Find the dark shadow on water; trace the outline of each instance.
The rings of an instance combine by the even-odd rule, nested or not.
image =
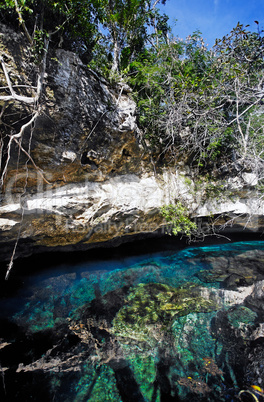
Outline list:
[[[31,283],[36,275],[43,279],[53,276],[58,276],[62,274],[76,272],[81,270],[90,271],[100,270],[105,271],[110,271],[119,268],[123,268],[137,263],[143,259],[153,257],[159,253],[168,254],[176,252],[189,247],[204,247],[209,245],[213,245],[245,241],[263,240],[263,236],[258,233],[251,233],[242,231],[228,236],[228,238],[213,236],[205,238],[203,242],[193,242],[190,244],[184,239],[180,239],[179,237],[169,236],[156,237],[136,240],[132,242],[128,242],[112,248],[108,247],[97,248],[84,251],[72,251],[68,252],[56,251],[42,253],[34,255],[30,257],[15,260],[9,279],[6,282],[4,278],[7,266],[6,262],[0,262],[0,298],[14,294],[19,290],[23,289],[26,285]]]

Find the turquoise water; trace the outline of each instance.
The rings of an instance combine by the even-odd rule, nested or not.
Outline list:
[[[114,258],[73,261],[52,265],[48,269],[22,276],[21,285],[14,291],[0,300],[0,359],[2,378],[1,400],[44,401],[144,401],[148,402],[193,401],[263,401],[264,376],[263,327],[264,314],[262,285],[264,278],[264,241],[250,241],[200,247],[188,247],[183,249]]]

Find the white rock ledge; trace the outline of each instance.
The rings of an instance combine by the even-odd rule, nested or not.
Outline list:
[[[16,238],[16,229],[11,229],[20,221],[22,209],[24,214],[24,220],[20,238],[37,239],[38,243],[46,244],[54,238],[53,245],[68,245],[80,242],[103,242],[115,239],[117,237],[140,233],[153,232],[163,227],[165,223],[158,214],[160,207],[180,200],[186,204],[193,217],[205,217],[214,214],[244,214],[263,215],[264,209],[263,201],[253,197],[252,192],[248,192],[248,197],[227,200],[225,196],[203,202],[203,188],[194,191],[194,183],[187,179],[183,172],[166,169],[163,174],[144,176],[140,177],[134,174],[120,175],[103,182],[94,182],[86,180],[80,183],[74,183],[53,189],[48,186],[38,186],[42,190],[33,195],[29,194],[22,195],[20,205],[18,196],[13,195],[10,187],[4,198],[4,203],[0,208],[0,228],[2,232],[2,239],[12,231],[11,238]],[[256,232],[257,228],[250,229]]]

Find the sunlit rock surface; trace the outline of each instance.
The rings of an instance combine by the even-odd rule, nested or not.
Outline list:
[[[187,206],[191,216],[198,219],[220,215],[215,227],[223,226],[235,231],[245,227],[249,231],[260,231],[264,228],[263,215],[263,201],[255,190],[256,178],[253,173],[245,172],[239,177],[231,177],[213,186],[205,180],[196,182],[191,174],[190,168],[182,162],[172,167],[165,166],[152,159],[140,140],[141,134],[136,122],[136,106],[129,89],[123,82],[112,86],[84,65],[74,53],[59,49],[48,57],[42,113],[35,122],[33,135],[25,131],[22,142],[24,149],[29,150],[36,166],[14,145],[11,150],[11,156],[1,198],[0,213],[0,230],[1,260],[10,259],[19,233],[19,241],[16,248],[16,257],[29,255],[36,252],[58,248],[68,250],[85,249],[107,244],[111,246],[134,239],[136,235],[147,235],[159,232],[164,233],[165,221],[159,213],[161,205],[178,202],[179,198]],[[14,85],[35,85],[36,70],[25,40],[18,34],[0,23],[0,46],[2,56]],[[2,117],[4,130],[13,125],[19,131],[19,122],[26,118],[31,111],[17,103],[9,103]],[[0,74],[1,85],[6,86],[4,74],[1,69]]]

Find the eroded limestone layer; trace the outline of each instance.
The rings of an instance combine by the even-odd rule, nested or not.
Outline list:
[[[9,259],[18,235],[20,239],[15,256],[28,255],[44,247],[64,247],[75,249],[131,239],[136,235],[153,233],[164,228],[165,222],[160,213],[160,207],[169,203],[174,204],[179,200],[185,205],[190,216],[196,218],[220,216],[215,226],[229,226],[235,224],[235,231],[246,226],[248,230],[255,231],[263,228],[263,200],[255,190],[256,178],[253,173],[245,172],[239,177],[229,177],[224,182],[213,184],[193,177],[189,167],[180,162],[174,166],[160,166],[152,160],[141,138],[141,134],[136,122],[136,106],[131,96],[130,89],[123,83],[111,85],[85,66],[74,53],[59,49],[47,59],[41,114],[34,123],[33,131],[25,130],[21,140],[22,148],[30,153],[30,158],[14,142],[11,148],[10,159],[2,191],[0,210],[0,229],[1,259]],[[36,69],[28,47],[22,36],[0,23],[0,48],[5,65],[13,85],[23,85],[26,97],[36,84]],[[15,101],[5,105],[2,121],[3,134],[7,139],[10,134],[8,130],[12,127],[19,132],[21,126],[31,115],[30,107]],[[6,86],[4,72],[0,70],[0,86]]]

